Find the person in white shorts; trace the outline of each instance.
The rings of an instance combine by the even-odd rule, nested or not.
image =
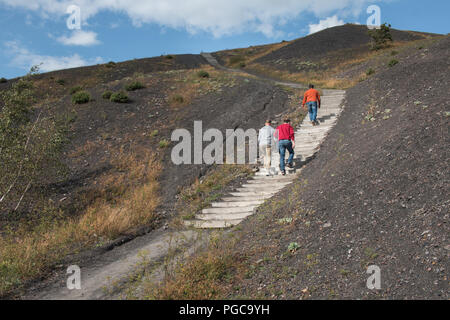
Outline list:
[[[258,137],[260,156],[264,156],[264,168],[266,169],[266,173],[267,177],[270,173],[271,163],[272,150],[272,146],[274,143],[274,137],[275,129],[271,125],[272,122],[269,118],[266,122],[264,127],[260,129]]]

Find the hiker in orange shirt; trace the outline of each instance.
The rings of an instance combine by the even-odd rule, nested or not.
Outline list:
[[[314,90],[314,85],[310,84],[309,86],[309,90],[306,91],[304,95],[303,102],[303,108],[306,109],[305,105],[307,104],[311,123],[314,126],[319,124],[317,120],[317,111],[321,106],[321,101],[319,92],[315,89]]]

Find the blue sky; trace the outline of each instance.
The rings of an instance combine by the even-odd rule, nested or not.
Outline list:
[[[377,5],[381,10],[381,21],[391,23],[394,28],[447,34],[450,24],[447,15],[450,10],[450,0],[433,0],[426,2],[426,9],[423,1],[415,0],[340,0],[181,0],[0,0],[0,77],[11,78],[24,75],[32,65],[43,63],[40,69],[44,72],[57,69],[155,56],[163,54],[198,53],[202,51],[214,51],[289,40],[305,36],[312,32],[347,22],[365,24],[370,14],[366,12],[369,5]],[[69,29],[66,22],[70,15],[66,10],[71,4],[80,7],[80,29]]]

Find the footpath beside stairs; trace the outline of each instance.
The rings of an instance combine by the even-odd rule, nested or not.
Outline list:
[[[268,173],[262,166],[252,179],[248,180],[240,187],[219,201],[211,204],[211,208],[203,209],[201,213],[195,215],[195,219],[185,221],[185,225],[197,228],[205,229],[220,228],[228,228],[239,224],[247,217],[253,214],[256,208],[291,183],[295,178],[300,170],[307,162],[319,149],[328,132],[332,129],[336,122],[341,111],[340,106],[345,96],[345,91],[339,90],[323,90],[322,105],[318,112],[318,120],[321,124],[317,126],[312,126],[308,114],[295,132],[296,145],[295,146],[294,168],[290,169],[286,166],[286,176],[281,175],[279,168],[280,158],[279,153],[273,153],[272,160],[272,167]],[[288,151],[285,157],[288,158]]]

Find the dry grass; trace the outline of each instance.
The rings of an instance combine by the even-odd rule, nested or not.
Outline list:
[[[152,155],[148,154],[141,161],[133,154],[126,154],[122,151],[117,157],[116,163],[117,169],[122,171],[118,177],[105,178],[104,183],[109,183],[108,189],[120,188],[119,196],[110,201],[107,192],[92,203],[80,217],[65,219],[58,218],[59,212],[50,210],[38,224],[31,227],[24,225],[0,238],[0,296],[7,294],[10,290],[21,285],[26,281],[38,277],[54,265],[62,261],[67,254],[75,253],[79,250],[102,244],[137,226],[151,223],[156,218],[155,209],[160,203],[157,178],[161,168],[160,164]],[[133,178],[141,183],[130,182],[124,186],[124,181],[134,181]]]
[[[208,248],[183,262],[179,262],[173,267],[166,271],[165,278],[163,282],[157,286],[153,283],[149,281],[143,283],[143,295],[144,299],[157,300],[201,300],[221,299],[230,289],[231,281],[245,270],[244,258],[232,254],[231,248],[236,245],[237,239],[229,239],[219,236],[213,236],[210,241]]]
[[[180,191],[180,199],[177,204],[177,208],[180,213],[182,219],[192,219],[198,211],[209,206],[211,202],[218,200],[222,195],[221,190],[237,179],[250,176],[252,171],[249,166],[224,164],[218,166],[213,169],[201,180],[197,179],[192,185]],[[174,225],[183,224],[176,219],[173,222]]]
[[[335,56],[346,56],[346,51],[339,52],[335,52],[333,56],[326,58],[322,61],[318,62],[319,65],[329,65],[333,66],[325,70],[307,71],[294,73],[284,70],[277,69],[276,67],[258,63],[252,63],[246,67],[261,74],[264,74],[278,79],[306,84],[313,83],[318,87],[332,89],[348,89],[367,78],[365,71],[357,72],[350,77],[341,78],[340,74],[363,63],[384,59],[387,54],[389,56],[394,49],[400,51],[404,50],[424,41],[424,40],[419,41],[405,42],[395,42],[389,47],[382,50],[365,52],[357,55],[350,55],[351,57],[341,61],[334,61]]]
[[[226,66],[231,67],[235,67],[241,62],[248,64],[260,58],[291,43],[289,42],[282,42],[269,45],[258,46],[247,48],[236,49],[223,51],[218,53],[220,57],[224,60]]]
[[[169,104],[172,108],[176,108],[186,106],[192,103],[197,98],[201,96],[215,92],[220,92],[223,87],[236,86],[236,81],[235,76],[220,71],[208,65],[205,65],[198,69],[182,70],[174,72],[167,72],[159,74],[163,77],[165,76],[166,86],[168,89],[165,93]],[[209,73],[209,77],[200,77],[198,73],[202,71]]]
[[[333,78],[334,71],[307,72],[291,73],[263,65],[255,63],[251,65],[251,69],[261,74],[269,75],[270,77],[287,81],[305,84],[314,83],[318,87],[322,88],[335,89],[347,89],[353,86],[361,80],[360,76],[355,79],[343,79]]]

